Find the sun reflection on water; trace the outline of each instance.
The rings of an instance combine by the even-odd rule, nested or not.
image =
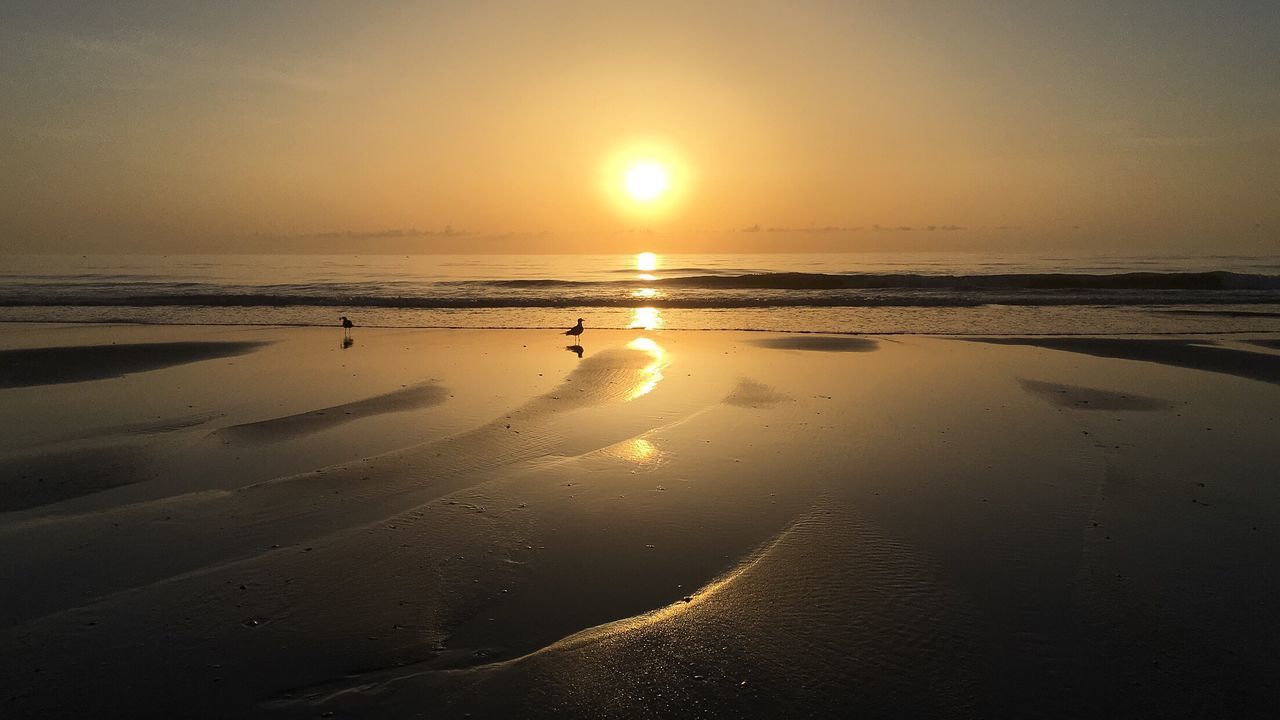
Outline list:
[[[649,252],[641,252],[636,255],[636,267],[639,272],[637,278],[643,281],[652,281],[657,280],[657,276],[652,273],[657,270],[659,259],[655,253]]]
[[[652,307],[641,307],[632,309],[632,318],[628,328],[648,330],[661,329],[665,323],[658,308]]]

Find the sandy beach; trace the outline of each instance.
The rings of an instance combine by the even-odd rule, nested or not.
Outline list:
[[[1280,338],[1265,334],[1165,338],[855,336],[587,329],[579,352],[552,331],[356,329],[347,348],[340,329],[8,324],[0,349],[0,707],[6,717],[823,717],[850,711],[864,717],[1265,717],[1280,701],[1277,679],[1280,527]]]

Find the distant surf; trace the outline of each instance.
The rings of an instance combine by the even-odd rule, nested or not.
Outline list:
[[[515,278],[376,283],[322,282],[252,286],[198,283],[113,282],[111,278],[98,278],[96,284],[28,283],[19,289],[0,290],[0,307],[60,306],[89,307],[151,306],[276,307],[298,306],[403,308],[630,307],[639,304],[655,307],[697,309],[791,307],[828,307],[1024,305],[1280,304],[1280,276],[1215,271],[1211,272],[1138,272],[1107,274],[1046,273],[938,275],[917,273],[869,273],[847,274],[780,272],[678,276],[641,280],[573,280],[550,278]]]
[[[363,327],[557,327],[589,313],[588,327],[699,329],[795,329],[843,332],[1000,333],[1011,332],[1233,332],[1271,330],[1276,326],[1273,309],[1280,305],[1280,257],[1062,257],[902,254],[871,255],[699,255],[658,257],[650,270],[642,270],[635,255],[526,256],[16,256],[0,274],[0,321],[322,325],[334,323],[338,314],[353,314]]]

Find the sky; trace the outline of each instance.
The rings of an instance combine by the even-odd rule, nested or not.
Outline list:
[[[985,1],[801,2],[266,2],[72,2],[7,0],[0,9],[0,252],[514,252],[974,250],[1243,253],[1280,251],[1280,5],[1271,0],[1079,2]],[[626,192],[627,170],[644,161],[662,166],[666,190],[656,202],[640,202]]]

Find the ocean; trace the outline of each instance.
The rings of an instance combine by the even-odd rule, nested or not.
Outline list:
[[[311,255],[36,255],[4,257],[0,271],[0,322],[274,325],[332,326],[345,314],[362,327],[560,328],[585,318],[587,328],[719,329],[886,334],[1188,334],[1280,331],[1280,255],[1240,256],[1080,257],[971,254],[708,254],[642,255],[412,255],[323,256]]]

